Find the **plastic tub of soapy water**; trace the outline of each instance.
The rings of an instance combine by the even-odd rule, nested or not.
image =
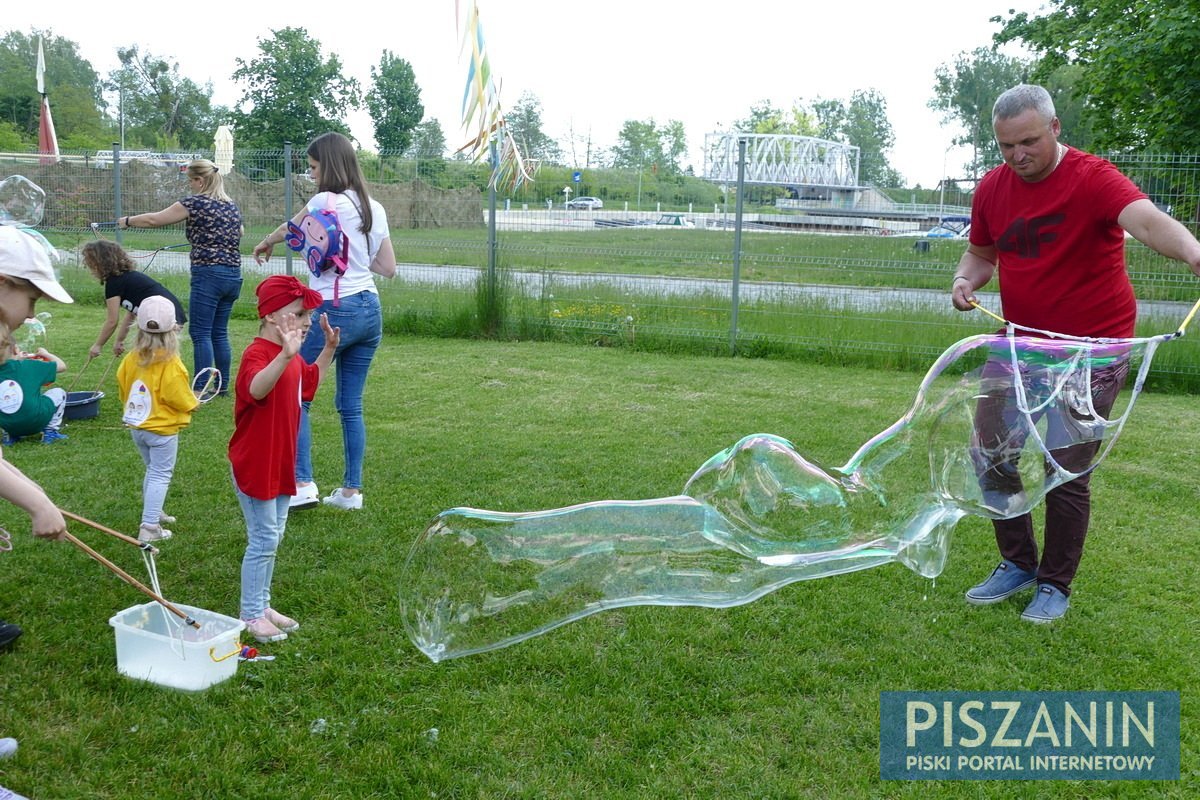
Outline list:
[[[68,420],[80,420],[98,417],[100,401],[104,396],[104,392],[99,391],[89,392],[72,391],[67,393],[67,398],[65,403],[64,418]]]
[[[184,691],[200,691],[231,677],[236,673],[241,646],[237,638],[246,625],[240,620],[191,606],[173,604],[200,625],[199,629],[194,628],[155,601],[126,608],[108,620],[115,632],[117,671],[129,677]]]

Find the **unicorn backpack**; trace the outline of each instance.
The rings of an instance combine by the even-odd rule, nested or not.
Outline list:
[[[291,250],[301,253],[314,277],[319,277],[328,270],[333,270],[335,274],[334,290],[335,306],[338,300],[338,284],[340,277],[348,270],[349,239],[341,227],[334,201],[335,193],[326,191],[326,207],[322,209],[307,208],[305,215],[298,224],[288,220],[285,243]]]

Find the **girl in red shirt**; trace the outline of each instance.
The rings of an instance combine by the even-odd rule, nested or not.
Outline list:
[[[299,623],[271,608],[270,587],[278,545],[283,538],[291,495],[295,493],[294,476],[301,401],[311,401],[330,364],[340,338],[340,329],[331,327],[323,314],[320,318],[326,344],[313,364],[308,364],[297,354],[311,324],[309,311],[321,305],[321,296],[291,276],[272,275],[257,286],[258,310],[261,321],[259,333],[242,355],[235,386],[235,430],[228,447],[235,488],[247,525],[248,542],[242,565],[240,614],[250,634],[260,642],[280,641],[299,628]]]

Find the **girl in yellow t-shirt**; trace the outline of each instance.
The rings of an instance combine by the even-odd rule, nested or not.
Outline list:
[[[191,386],[187,371],[180,358],[175,309],[170,300],[160,296],[149,296],[142,301],[137,312],[138,335],[134,349],[125,356],[118,369],[117,378],[124,411],[123,422],[131,428],[131,435],[146,467],[143,483],[143,508],[138,540],[148,542],[169,538],[173,533],[162,526],[175,519],[162,511],[176,462],[179,430],[190,424],[192,412],[199,404]]]

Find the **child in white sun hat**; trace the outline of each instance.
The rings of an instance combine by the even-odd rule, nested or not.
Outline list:
[[[35,302],[43,296],[60,302],[71,303],[72,299],[56,278],[48,249],[41,237],[11,225],[0,225],[0,347],[10,352],[13,347],[12,332],[33,315]],[[40,487],[4,458],[0,448],[0,497],[17,506],[30,516],[33,535],[47,539],[63,539],[67,531],[63,515]],[[0,620],[0,649],[10,646],[21,634],[20,626]],[[0,756],[10,756],[17,748],[16,739],[0,739]],[[21,797],[10,790],[0,786],[0,797]]]
[[[199,405],[180,355],[174,304],[165,297],[152,295],[141,300],[136,317],[138,331],[134,348],[125,355],[118,369],[117,376],[123,410],[123,422],[131,428],[131,435],[146,468],[143,484],[143,507],[138,539],[144,543],[170,538],[173,533],[162,525],[175,520],[162,511],[177,458],[179,431],[190,424],[192,411]]]

